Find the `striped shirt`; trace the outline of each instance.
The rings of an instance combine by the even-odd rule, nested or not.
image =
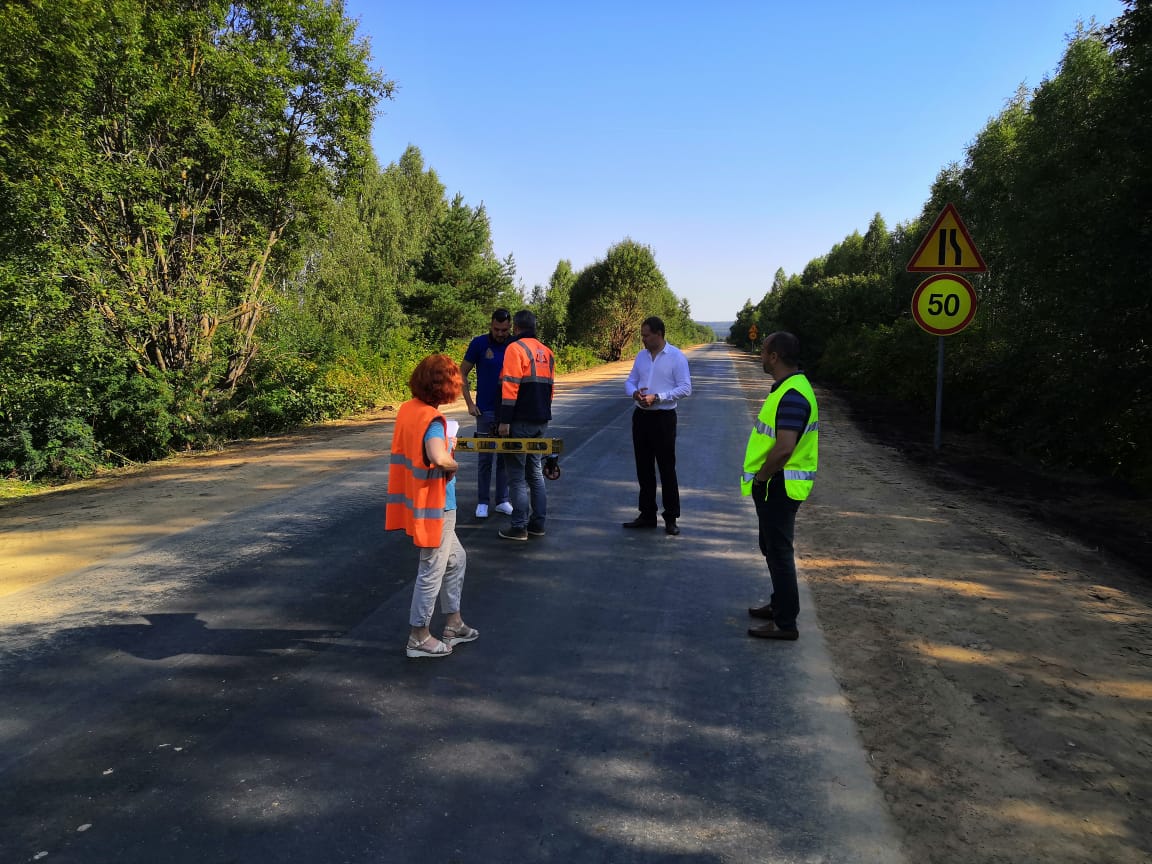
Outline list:
[[[811,407],[806,397],[795,390],[791,390],[783,396],[777,407],[775,427],[778,436],[780,430],[788,430],[798,432],[798,439],[805,434],[811,412]],[[774,500],[786,500],[787,496],[782,468],[770,477],[769,486],[769,496]],[[773,393],[791,376],[787,376],[775,382],[771,389]]]

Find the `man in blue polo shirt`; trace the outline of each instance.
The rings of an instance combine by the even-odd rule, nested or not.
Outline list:
[[[459,369],[464,381],[463,394],[469,414],[476,418],[476,437],[492,436],[496,408],[501,399],[501,376],[505,350],[508,345],[512,324],[510,311],[500,308],[492,313],[489,332],[471,340]],[[477,454],[478,500],[475,514],[477,518],[488,518],[489,510],[493,460],[496,466],[495,476],[497,511],[510,516],[513,508],[509,501],[506,471],[503,460],[492,453]],[[470,392],[469,373],[476,368],[476,397],[474,402]]]

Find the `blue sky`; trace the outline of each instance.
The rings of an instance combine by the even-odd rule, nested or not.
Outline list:
[[[1125,10],[1121,0],[970,0],[964,3],[900,2],[626,2],[411,2],[347,0],[346,11],[371,41],[374,62],[399,88],[376,121],[372,144],[382,165],[394,161],[413,143],[452,194],[488,209],[497,256],[514,255],[523,289],[547,282],[558,260],[567,259],[579,271],[626,237],[650,246],[675,295],[688,298],[696,320],[731,320],[749,297],[756,303],[766,292],[778,267],[793,274],[880,212],[890,227],[918,216],[938,170],[964,156],[965,147],[1023,83],[1031,90],[1056,71],[1069,35],[1080,19],[1108,23]]]

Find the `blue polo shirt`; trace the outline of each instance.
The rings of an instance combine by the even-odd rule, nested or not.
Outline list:
[[[488,333],[472,339],[463,358],[475,366],[476,384],[475,404],[483,412],[494,412],[501,401],[501,378],[504,356],[508,343],[496,343]]]

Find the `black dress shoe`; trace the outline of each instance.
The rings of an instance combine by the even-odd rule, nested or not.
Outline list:
[[[774,620],[774,611],[771,603],[758,607],[748,607],[748,615],[755,618],[770,620]]]
[[[622,527],[632,529],[655,528],[657,524],[656,518],[648,518],[641,516],[631,521],[622,523]]]
[[[680,531],[675,518],[665,518],[665,532],[669,535],[679,535]]]
[[[757,638],[794,641],[798,639],[798,630],[785,630],[777,628],[774,623],[768,623],[758,627],[748,628],[748,635]]]

